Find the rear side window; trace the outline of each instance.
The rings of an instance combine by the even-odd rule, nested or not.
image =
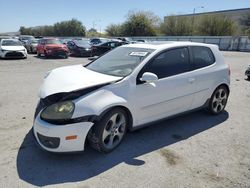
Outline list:
[[[205,67],[210,65],[214,63],[215,61],[215,60],[214,56],[212,52],[208,47],[197,46],[193,46],[191,47],[193,59],[194,64],[194,68],[197,69]]]
[[[177,48],[179,49],[174,49],[164,52],[159,55],[148,65],[144,71],[145,72],[151,72],[157,75],[159,79],[175,75],[189,71],[189,58],[188,49],[186,48]]]

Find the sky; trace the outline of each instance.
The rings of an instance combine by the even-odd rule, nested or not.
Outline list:
[[[84,26],[88,29],[93,27],[99,31],[104,32],[106,26],[112,23],[116,24],[124,22],[126,20],[126,16],[130,10],[137,11],[141,10],[146,11],[150,11],[157,15],[162,19],[167,15],[180,14],[188,14],[192,13],[195,7],[197,13],[242,8],[250,8],[250,0],[171,0],[115,0],[44,0],[40,1],[30,0],[0,0],[0,15],[1,19],[0,24],[0,33],[7,32],[15,32],[19,30],[20,26],[30,27],[46,25],[52,25],[57,22],[75,18],[82,22]],[[205,8],[199,8],[203,6]]]

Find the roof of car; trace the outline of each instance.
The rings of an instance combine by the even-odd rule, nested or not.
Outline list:
[[[191,45],[202,46],[214,46],[214,45],[202,43],[200,43],[185,41],[180,42],[178,41],[156,41],[154,42],[139,43],[124,45],[127,47],[143,48],[156,49],[154,50],[161,49],[174,47],[183,46]]]

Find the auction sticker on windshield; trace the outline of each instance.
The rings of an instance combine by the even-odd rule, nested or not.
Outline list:
[[[147,55],[149,53],[147,52],[132,52],[128,55],[133,56],[139,56],[143,57]]]

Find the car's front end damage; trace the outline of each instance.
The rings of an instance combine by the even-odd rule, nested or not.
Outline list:
[[[53,152],[72,152],[84,150],[85,141],[88,133],[95,121],[98,121],[98,115],[87,105],[83,108],[82,102],[88,94],[95,92],[119,78],[110,76],[99,75],[100,79],[95,81],[93,80],[88,81],[82,77],[91,74],[94,79],[96,77],[92,74],[99,74],[88,70],[80,65],[72,66],[60,68],[50,72],[46,76],[39,93],[40,100],[39,101],[35,113],[33,129],[34,135],[39,145],[45,150]],[[72,73],[70,78],[60,74],[64,72]],[[71,82],[74,80],[78,80],[74,84]],[[66,79],[62,79],[63,76]]]

